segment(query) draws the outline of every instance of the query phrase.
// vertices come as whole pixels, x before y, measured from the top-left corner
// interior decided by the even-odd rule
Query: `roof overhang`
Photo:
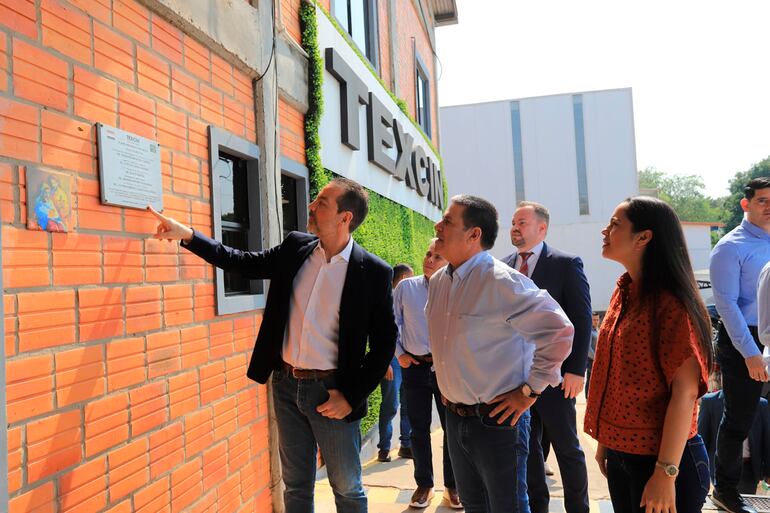
[[[434,25],[437,27],[456,24],[458,23],[458,12],[456,2],[456,0],[430,0],[434,21]]]

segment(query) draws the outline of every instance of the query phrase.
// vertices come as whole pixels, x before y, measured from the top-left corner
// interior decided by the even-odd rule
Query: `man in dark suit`
[[[756,493],[759,481],[770,476],[770,410],[766,398],[760,398],[760,402],[746,441],[745,441],[743,465],[738,488],[738,493],[752,495]],[[724,393],[720,390],[704,395],[701,401],[698,416],[698,432],[703,439],[708,455],[712,484],[714,480],[714,459],[717,443],[717,435],[724,408]]]
[[[589,287],[580,258],[552,248],[545,243],[550,217],[548,210],[542,205],[534,202],[521,202],[514,214],[510,234],[517,251],[502,260],[506,264],[531,278],[539,288],[546,290],[558,302],[575,328],[572,351],[561,367],[563,380],[559,388],[547,387],[532,409],[530,444],[527,469],[528,496],[532,513],[547,513],[550,499],[545,473],[542,441],[544,431],[552,445],[558,461],[564,489],[565,510],[569,513],[589,513],[587,469],[584,455],[577,435],[575,398],[583,387],[591,334],[591,309]]]
[[[182,246],[214,265],[247,278],[271,280],[262,322],[247,372],[247,377],[264,384],[271,375],[283,479],[285,485],[284,500],[286,513],[309,513],[313,511],[313,491],[316,472],[316,445],[324,458],[338,513],[363,513],[367,511],[367,500],[362,486],[360,457],[360,419],[366,414],[366,399],[383,377],[394,355],[397,330],[394,320],[391,286],[392,272],[390,266],[355,243],[350,235],[363,221],[368,211],[368,195],[359,184],[344,178],[336,178],[323,188],[309,207],[308,229],[313,235],[292,231],[279,246],[260,252],[249,252],[231,248],[150,209],[160,222],[155,238],[181,241]]]

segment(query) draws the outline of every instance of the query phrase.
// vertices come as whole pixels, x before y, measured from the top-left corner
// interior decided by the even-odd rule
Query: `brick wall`
[[[289,158],[304,165],[306,162],[304,132],[304,114],[283,99],[279,99],[279,115],[280,143],[281,155]]]
[[[2,235],[9,454],[10,512],[28,512],[271,511],[266,390],[245,378],[245,369],[261,316],[254,314],[215,317],[213,270],[174,244],[145,238],[157,225],[144,211],[111,207],[100,204],[94,122],[103,122],[160,141],[165,206],[170,215],[211,233],[207,125],[215,125],[255,142],[253,97],[250,78],[135,0],[0,0],[0,215]],[[26,170],[31,166],[65,173],[73,178],[73,225],[69,234],[54,234],[26,229]],[[298,141],[286,136],[286,153],[305,155]],[[292,115],[281,112],[290,132],[301,134]]]

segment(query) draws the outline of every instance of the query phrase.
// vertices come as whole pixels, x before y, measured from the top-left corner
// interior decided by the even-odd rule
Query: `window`
[[[429,137],[431,136],[431,114],[430,91],[430,82],[427,68],[415,51],[415,81],[416,89],[415,93],[416,105],[416,115],[417,121],[420,126]]]
[[[332,0],[332,12],[337,21],[351,38],[362,54],[366,56],[374,68],[378,70],[378,44],[377,9],[376,0]]]
[[[514,163],[514,181],[516,201],[518,203],[525,200],[524,176],[523,163],[522,137],[520,107],[518,100],[511,102],[511,117],[512,143]]]
[[[306,167],[290,159],[282,158],[281,163],[282,172],[281,176],[282,210],[282,226],[284,239],[292,231],[306,231],[307,227],[308,199],[308,171]]]
[[[258,251],[263,248],[262,237],[258,161],[260,153],[259,148],[252,143],[215,127],[209,127],[210,151],[210,161],[212,172],[212,212],[215,238],[234,248],[250,251]],[[221,315],[257,309],[264,307],[265,297],[265,286],[262,280],[251,280],[239,274],[216,269],[217,314]]]
[[[582,94],[573,95],[573,109],[576,155],[579,202],[579,215],[589,215],[589,202],[587,180],[584,127],[583,106]]]

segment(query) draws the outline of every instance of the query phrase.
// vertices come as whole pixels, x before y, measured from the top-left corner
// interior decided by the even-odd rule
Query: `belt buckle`
[[[457,408],[456,406],[456,411],[459,416],[464,417],[468,416],[468,413],[464,407],[458,406]]]
[[[292,376],[296,379],[302,379],[300,375],[298,375],[298,369],[294,367],[293,366],[291,370]]]

